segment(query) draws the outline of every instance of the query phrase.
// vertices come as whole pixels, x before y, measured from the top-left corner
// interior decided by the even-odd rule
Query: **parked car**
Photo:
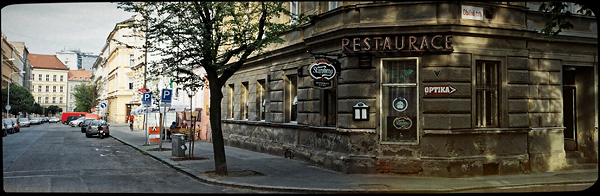
[[[62,123],[68,125],[69,121],[70,123],[69,117],[71,117],[71,121],[72,120],[76,119],[83,115],[88,114],[85,112],[63,112],[61,118]]]
[[[19,123],[17,118],[7,118],[10,119],[13,123],[14,130],[15,134],[16,132],[20,132],[20,127],[21,127]]]
[[[79,116],[68,116],[65,121],[63,121],[64,124],[69,125],[70,122],[79,118],[81,117]]]
[[[6,127],[8,135],[9,134],[13,134],[14,132],[14,126],[12,120],[8,119],[3,119],[2,121],[4,126]]]
[[[100,138],[107,137],[110,135],[109,126],[107,122],[103,120],[94,120],[90,122],[90,123],[86,128],[86,137],[88,137],[88,138],[94,135],[99,135],[102,137]]]
[[[80,122],[81,131],[82,133],[86,133],[86,130],[92,121],[97,120],[95,119],[85,119],[81,124]]]
[[[30,122],[28,118],[19,118],[18,121],[19,121],[19,125],[22,127],[30,127]]]
[[[48,122],[49,121],[49,117],[42,117],[42,123]]]
[[[79,126],[79,125],[85,118],[86,117],[81,117],[75,120],[70,121],[69,124],[71,127],[78,126]]]
[[[60,122],[60,119],[56,117],[50,117],[49,119],[49,123],[56,123]]]
[[[30,120],[30,124],[34,124],[38,125],[36,124],[41,124],[41,119],[38,117],[32,117]]]

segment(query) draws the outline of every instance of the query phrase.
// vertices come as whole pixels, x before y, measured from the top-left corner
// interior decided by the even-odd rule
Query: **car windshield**
[[[49,119],[59,119],[56,117],[52,117]]]
[[[19,118],[19,121],[23,122],[24,121],[30,121],[26,118]]]
[[[106,121],[102,120],[96,120],[91,123],[93,125],[106,125]]]
[[[82,121],[86,118],[85,117],[81,117],[76,120],[78,120]]]
[[[94,119],[86,119],[84,122],[85,125],[87,125],[91,122],[95,120]]]

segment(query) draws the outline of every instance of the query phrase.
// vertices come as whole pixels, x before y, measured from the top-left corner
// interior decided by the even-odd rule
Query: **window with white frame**
[[[129,65],[130,67],[134,67],[135,66],[134,63],[134,54],[130,54],[129,57]]]
[[[328,9],[329,11],[334,9],[338,7],[339,5],[339,1],[329,1],[328,4]]]
[[[290,24],[293,24],[295,20],[296,21],[299,14],[299,1],[291,1],[290,4],[290,9],[291,17],[293,18],[290,18]]]
[[[381,73],[382,82],[381,83],[381,100],[382,104],[381,109],[382,114],[381,121],[382,126],[381,139],[382,142],[400,143],[418,143],[418,101],[419,97],[418,90],[418,59],[414,58],[399,58],[397,59],[381,59],[382,66]]]

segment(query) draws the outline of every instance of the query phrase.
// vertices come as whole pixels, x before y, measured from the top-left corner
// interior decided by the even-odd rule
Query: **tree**
[[[73,111],[80,112],[91,112],[91,108],[96,106],[99,102],[99,95],[102,90],[101,79],[103,77],[99,77],[87,83],[83,83],[73,88],[74,92],[73,93],[76,103],[76,107]]]
[[[30,91],[26,88],[16,84],[10,82],[10,107],[11,105],[10,113],[14,115],[19,115],[20,111],[22,114],[29,113],[32,111],[34,103],[34,98]],[[2,97],[1,99],[1,103],[2,113],[6,113],[5,106],[6,108],[8,93],[8,87],[1,90]]]
[[[57,113],[59,113],[63,111],[62,108],[59,107],[55,105],[50,105],[50,107],[49,105],[47,109],[46,107],[46,112],[44,113],[49,114],[51,114],[53,116]]]
[[[544,37],[552,41],[563,29],[570,29],[574,27],[572,23],[568,19],[573,14],[569,11],[566,10],[569,6],[568,2],[556,1],[550,2],[542,2],[540,6],[538,11],[543,13],[548,19],[545,23],[543,28],[540,31],[540,33],[544,34]],[[587,16],[591,16],[593,12],[588,6],[581,4],[571,4],[576,6],[580,6],[576,12]]]
[[[33,107],[32,108],[31,113],[37,114],[40,115],[44,114],[44,109],[45,111],[44,107],[43,107],[38,103],[34,103]]]
[[[289,31],[298,27],[301,23],[308,21],[308,17],[302,14],[298,15],[289,12],[286,7],[287,2],[211,2],[207,1],[195,2],[131,2],[119,3],[119,7],[125,10],[141,14],[143,19],[139,23],[139,28],[143,29],[147,43],[144,47],[150,52],[161,54],[164,58],[150,63],[148,68],[151,74],[172,76],[175,82],[182,85],[184,89],[188,86],[203,85],[203,78],[193,73],[196,68],[204,68],[207,74],[208,86],[210,93],[210,122],[212,129],[213,146],[215,163],[215,172],[219,175],[227,175],[227,169],[221,123],[221,102],[223,95],[221,90],[231,76],[244,65],[250,55],[256,55],[269,44],[285,42],[280,36]],[[292,21],[281,19],[288,15]]]

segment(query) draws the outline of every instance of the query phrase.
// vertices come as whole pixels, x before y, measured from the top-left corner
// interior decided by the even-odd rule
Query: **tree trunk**
[[[222,85],[215,81],[215,82],[209,80],[210,98],[210,121],[212,136],[213,146],[215,165],[215,171],[217,175],[228,175],[225,153],[221,122],[221,103],[223,96],[221,89]]]

